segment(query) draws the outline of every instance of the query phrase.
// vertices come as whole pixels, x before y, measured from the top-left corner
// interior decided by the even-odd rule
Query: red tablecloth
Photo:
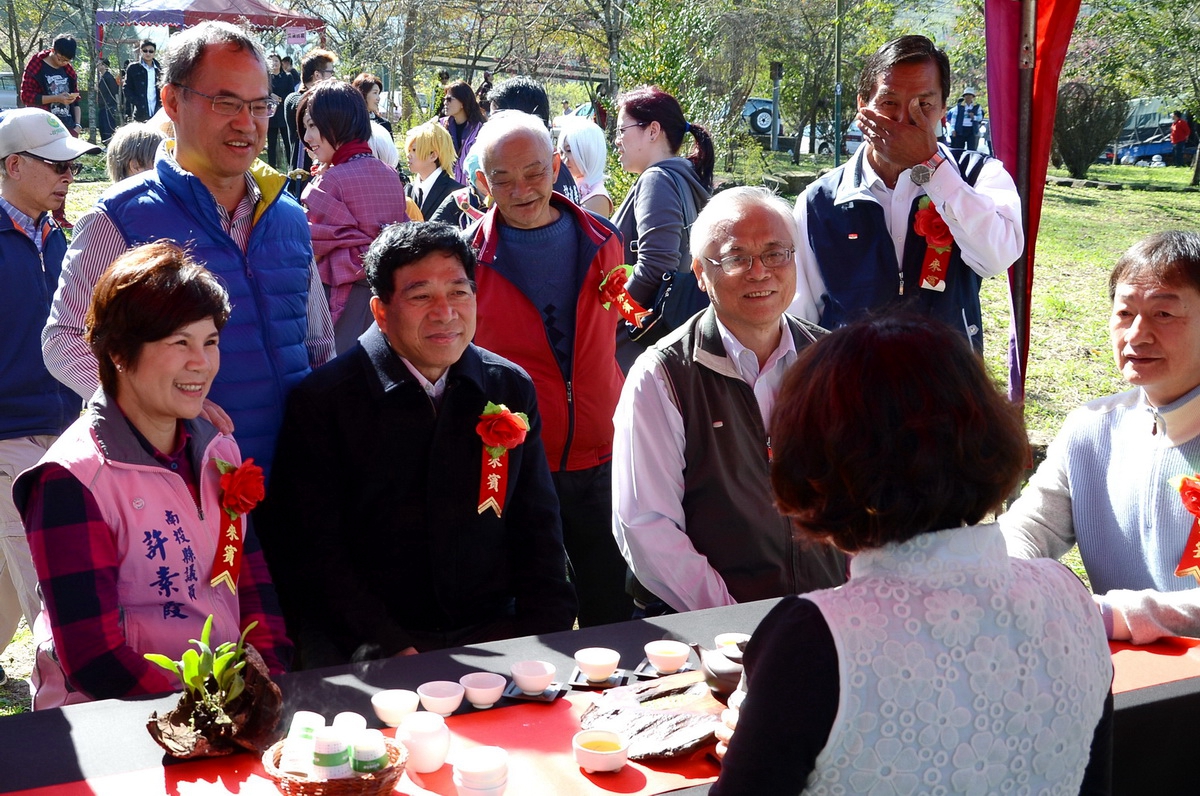
[[[1113,693],[1116,694],[1194,677],[1200,677],[1200,639],[1182,638],[1167,638],[1146,646],[1136,646],[1123,642],[1110,642],[1114,667]]]
[[[587,693],[572,693],[550,704],[529,703],[451,716],[447,721],[453,738],[448,762],[435,774],[404,774],[395,792],[407,796],[456,795],[451,766],[456,751],[479,745],[500,745],[510,753],[510,767],[507,793],[517,796],[551,796],[617,793],[634,796],[656,794],[715,780],[720,768],[702,751],[691,759],[628,764],[618,773],[587,775],[574,762],[569,743],[579,728],[579,718],[591,698]],[[279,793],[256,757],[244,754],[193,762],[17,792],[16,796],[124,796],[159,793],[183,796],[232,792],[244,796],[271,796]]]

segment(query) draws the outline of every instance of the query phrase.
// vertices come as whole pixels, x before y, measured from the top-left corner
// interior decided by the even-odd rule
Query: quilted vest
[[[1070,571],[1053,560],[1010,561],[997,525],[987,525],[923,534],[903,543],[858,554],[851,562],[851,578],[843,588],[804,595],[821,609],[837,646],[840,683],[838,718],[807,782],[804,794],[871,793],[1020,793],[1077,794],[1089,759],[1091,742],[1112,678],[1111,658],[1101,618],[1086,589]]]
[[[313,256],[306,216],[294,199],[282,191],[284,179],[268,169],[251,168],[263,193],[245,254],[223,228],[214,197],[198,178],[182,170],[171,156],[159,155],[155,169],[115,185],[97,203],[131,247],[169,236],[219,277],[229,294],[233,312],[221,335],[221,367],[208,397],[232,416],[238,441],[244,455],[269,471],[287,394],[310,370],[306,342],[309,275]]]
[[[920,195],[914,201],[905,224],[907,231],[903,253],[903,291],[893,242],[885,221],[883,208],[870,197],[863,183],[861,156],[817,180],[807,198],[808,240],[826,286],[825,306],[818,323],[829,330],[843,326],[868,312],[896,304],[940,320],[963,333],[977,350],[982,351],[983,339],[979,292],[983,279],[964,263],[959,245],[953,245],[945,276],[946,290],[941,292],[920,288],[920,272],[926,248],[926,240],[912,230]],[[987,157],[981,153],[950,151],[957,157],[947,166],[958,168],[967,184],[973,186]],[[857,194],[867,197],[839,203],[835,202],[840,182],[849,178]]]

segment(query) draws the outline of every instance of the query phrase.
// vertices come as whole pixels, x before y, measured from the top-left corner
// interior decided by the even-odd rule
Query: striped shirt
[[[84,337],[84,322],[95,284],[109,265],[128,249],[126,241],[106,213],[93,209],[76,222],[72,243],[65,258],[61,278],[42,337],[43,358],[50,373],[85,399],[90,398],[99,386],[97,362]],[[310,365],[314,369],[333,358],[335,353],[333,328],[324,292],[314,262],[309,271],[306,342]],[[248,190],[232,214],[214,199],[224,229],[244,253],[247,249],[253,227],[254,211],[263,194],[248,172],[245,177]]]

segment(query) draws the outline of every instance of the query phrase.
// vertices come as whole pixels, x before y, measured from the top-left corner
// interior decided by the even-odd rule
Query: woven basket
[[[262,763],[267,773],[274,781],[281,792],[290,796],[387,796],[391,794],[404,770],[408,754],[404,746],[390,738],[384,738],[390,765],[376,773],[357,775],[349,778],[328,780],[311,780],[278,770],[284,741],[277,742],[264,753]]]

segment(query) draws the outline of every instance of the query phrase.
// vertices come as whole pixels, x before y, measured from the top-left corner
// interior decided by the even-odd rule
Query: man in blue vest
[[[789,312],[833,329],[868,311],[899,303],[959,328],[979,351],[983,340],[979,293],[982,278],[1003,272],[1018,258],[1024,246],[1020,200],[1013,181],[999,161],[976,152],[954,153],[938,144],[937,133],[949,94],[950,70],[948,57],[925,36],[907,35],[888,42],[868,59],[858,85],[858,119],[865,141],[846,164],[815,181],[796,203],[795,214],[799,233],[797,294]]]
[[[977,148],[978,140],[985,112],[981,104],[975,101],[975,87],[968,86],[964,90],[963,96],[950,112],[948,121],[951,132],[951,148],[973,150]]]
[[[43,337],[43,353],[50,372],[84,397],[90,397],[99,383],[95,360],[83,338],[84,318],[95,282],[112,261],[129,247],[165,237],[176,241],[219,276],[229,291],[234,313],[221,335],[222,367],[206,403],[206,416],[224,431],[235,430],[243,454],[269,469],[288,391],[314,368],[334,356],[333,335],[325,294],[317,277],[306,219],[301,207],[284,190],[285,178],[256,158],[264,146],[269,118],[277,106],[270,96],[265,56],[260,44],[237,26],[209,21],[172,37],[163,62],[162,104],[177,133],[159,149],[154,169],[112,186],[78,224]]]
[[[7,111],[0,120],[0,235],[0,339],[4,340],[5,355],[0,358],[0,652],[6,647],[23,614],[31,627],[40,607],[36,575],[21,521],[11,497],[11,483],[18,473],[36,464],[58,435],[79,413],[80,401],[48,373],[41,359],[40,332],[58,277],[67,242],[61,228],[51,220],[51,213],[61,208],[74,177],[77,157],[101,149],[73,136],[58,117],[33,108]],[[0,668],[0,684],[7,678]]]

